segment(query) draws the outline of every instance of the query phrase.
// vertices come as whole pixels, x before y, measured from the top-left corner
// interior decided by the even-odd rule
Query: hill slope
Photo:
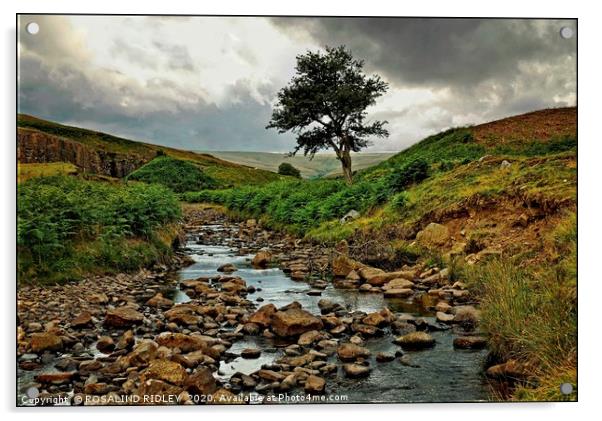
[[[74,164],[82,171],[119,178],[126,176],[162,153],[171,157],[191,162],[201,168],[203,172],[224,186],[235,186],[245,184],[259,184],[280,179],[280,175],[267,171],[253,168],[223,160],[210,155],[129,140],[104,133],[76,127],[66,126],[20,113],[17,120],[18,161],[22,164],[64,162]]]
[[[254,152],[234,151],[221,151],[217,152],[211,151],[210,154],[219,158],[256,168],[277,172],[279,165],[284,162],[289,163],[301,171],[302,178],[312,178],[342,175],[340,162],[336,158],[334,154],[317,154],[312,160],[302,155],[290,157],[283,153]],[[353,166],[354,170],[360,170],[375,165],[395,154],[393,153],[359,153],[353,155]]]

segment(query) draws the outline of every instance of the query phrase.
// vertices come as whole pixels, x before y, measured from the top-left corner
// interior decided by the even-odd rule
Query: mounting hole
[[[34,35],[35,35],[39,32],[40,28],[38,24],[35,22],[31,22],[26,25],[26,30],[29,34]]]
[[[574,33],[573,29],[569,27],[562,27],[560,30],[560,36],[565,39],[570,39],[573,37]]]
[[[570,395],[573,391],[573,385],[570,383],[562,383],[560,386],[560,392],[564,395]]]

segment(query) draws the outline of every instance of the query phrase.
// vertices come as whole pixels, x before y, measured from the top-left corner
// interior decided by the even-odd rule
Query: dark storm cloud
[[[445,86],[472,86],[487,79],[504,78],[511,72],[515,72],[519,63],[524,60],[546,62],[562,55],[575,55],[575,40],[562,40],[559,33],[561,26],[575,26],[573,21],[470,19],[379,18],[274,18],[272,22],[290,35],[308,34],[323,45],[345,45],[352,49],[358,57],[365,59],[367,67],[383,72],[388,80],[407,86],[412,85]]]

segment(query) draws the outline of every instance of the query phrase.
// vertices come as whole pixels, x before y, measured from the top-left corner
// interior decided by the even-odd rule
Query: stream
[[[488,394],[487,382],[482,373],[482,367],[488,350],[454,350],[451,329],[431,333],[438,343],[433,349],[416,351],[403,351],[410,357],[413,366],[406,366],[397,362],[372,364],[373,370],[366,379],[346,379],[340,372],[335,383],[329,382],[329,394],[347,395],[348,402],[361,403],[428,402],[470,402],[487,400]],[[318,301],[325,298],[341,304],[350,311],[373,312],[387,307],[396,314],[406,314],[435,323],[434,314],[411,301],[397,298],[384,298],[382,294],[360,292],[356,289],[338,289],[329,284],[319,297],[306,294],[312,289],[306,282],[294,280],[279,268],[257,269],[250,264],[254,254],[240,254],[233,231],[230,237],[219,236],[215,237],[224,244],[199,244],[196,235],[190,234],[185,248],[195,263],[179,271],[178,276],[180,281],[206,276],[215,276],[220,265],[233,263],[238,269],[235,275],[245,280],[248,286],[254,286],[259,291],[248,297],[262,300],[257,306],[272,303],[279,308],[293,301],[299,302],[306,311],[320,315]],[[246,348],[260,348],[263,352],[259,359],[245,359],[239,357],[228,363],[222,361],[218,373],[220,380],[227,381],[236,371],[249,375],[284,355],[283,348],[293,342],[284,342],[280,339],[273,340],[259,336],[245,336],[245,339],[235,342],[229,352],[238,353]],[[393,335],[367,339],[363,345],[374,354],[381,352],[395,353],[400,347],[392,343]],[[177,286],[171,292],[171,298],[178,302],[186,302],[190,298]],[[227,228],[221,225],[206,225],[200,229],[225,232]],[[331,356],[328,361],[334,361],[337,356]]]

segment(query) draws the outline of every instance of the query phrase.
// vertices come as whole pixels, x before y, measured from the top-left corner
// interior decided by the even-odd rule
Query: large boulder
[[[272,255],[270,252],[261,250],[254,257],[252,261],[252,265],[257,268],[266,268],[271,261],[272,259]]]
[[[344,364],[343,367],[346,376],[350,378],[354,378],[367,377],[370,373],[371,370],[369,366],[360,365],[360,364],[351,363],[349,364]]]
[[[386,284],[382,286],[382,289],[386,291],[386,290],[397,289],[404,289],[413,288],[415,284],[411,281],[407,279],[401,278],[394,278],[386,283]]]
[[[382,286],[393,280],[404,280],[411,283],[415,276],[415,273],[412,271],[396,271],[398,272],[378,273],[366,279],[367,283],[374,286]]]
[[[425,332],[417,331],[398,337],[393,342],[399,345],[405,349],[413,350],[429,348],[433,347],[435,344],[435,340],[432,336]]]
[[[271,324],[272,316],[277,312],[277,308],[272,304],[268,304],[261,307],[254,313],[250,316],[247,322],[252,323],[258,325],[262,327],[267,327]]]
[[[443,225],[435,223],[429,223],[423,230],[419,231],[416,236],[416,240],[421,244],[427,247],[433,247],[442,246],[446,244],[450,238],[450,234],[448,228]]]
[[[144,316],[133,308],[128,306],[114,308],[107,311],[105,319],[104,324],[109,327],[118,327],[116,328],[129,327],[134,325],[143,324]]]
[[[272,317],[271,327],[273,332],[282,337],[286,337],[297,336],[303,333],[313,330],[321,330],[323,327],[322,321],[307,311],[297,308],[292,308],[285,311],[277,311]]]

